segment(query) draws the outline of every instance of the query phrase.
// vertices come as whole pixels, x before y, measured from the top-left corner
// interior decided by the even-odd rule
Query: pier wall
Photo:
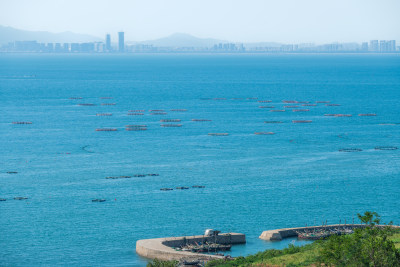
[[[298,236],[296,232],[297,231],[307,231],[322,230],[320,229],[327,230],[332,230],[336,228],[340,228],[345,227],[349,229],[362,228],[366,226],[365,224],[346,224],[348,225],[341,224],[337,224],[335,225],[313,226],[307,227],[289,228],[270,230],[262,232],[262,234],[258,237],[261,239],[271,241],[279,241],[285,238],[292,237],[296,237]],[[391,226],[396,228],[400,228],[400,226]],[[385,225],[383,225],[379,227],[383,227]]]
[[[183,258],[188,259],[201,259],[206,260],[215,259],[219,259],[223,258],[223,256],[195,253],[184,251],[178,251],[172,248],[175,247],[179,247],[183,245],[189,244],[193,244],[203,242],[216,242],[220,244],[241,244],[246,243],[245,235],[237,233],[227,233],[223,234],[220,234],[217,236],[206,237],[202,235],[196,236],[176,237],[162,238],[139,240],[136,243],[136,250],[137,254],[143,257],[151,259],[168,260],[179,260]]]

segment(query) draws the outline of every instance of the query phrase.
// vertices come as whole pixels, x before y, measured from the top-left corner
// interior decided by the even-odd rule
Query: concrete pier
[[[210,243],[215,242],[221,244],[241,244],[246,243],[245,235],[238,233],[223,233],[216,236],[206,236],[200,235],[196,236],[174,237],[139,240],[136,243],[136,250],[137,254],[145,258],[163,260],[179,260],[183,258],[188,259],[199,259],[203,260],[220,259],[224,258],[223,256],[195,253],[184,251],[178,251],[173,248],[175,247],[179,247],[186,244],[193,244],[203,242],[208,242]]]
[[[289,228],[270,230],[262,232],[262,234],[258,237],[261,239],[271,241],[279,241],[285,238],[292,237],[297,237],[298,235],[296,231],[308,231],[310,232],[316,230],[332,230],[336,228],[341,228],[345,227],[348,229],[362,228],[367,226],[364,224],[335,224],[335,225],[313,226],[307,227]],[[392,226],[390,227],[400,228],[400,226]],[[386,225],[379,225],[379,227],[383,227]]]

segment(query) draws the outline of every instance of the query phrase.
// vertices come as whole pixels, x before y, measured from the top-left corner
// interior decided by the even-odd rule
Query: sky
[[[142,41],[160,38],[175,33],[186,33],[203,38],[213,38],[238,42],[326,43],[335,42],[361,42],[373,39],[394,40],[400,41],[400,0],[240,0],[83,0],[0,0],[0,25],[26,30],[58,32],[69,31],[97,36],[102,38],[109,32],[115,39],[117,31],[125,31],[125,40],[130,41]]]

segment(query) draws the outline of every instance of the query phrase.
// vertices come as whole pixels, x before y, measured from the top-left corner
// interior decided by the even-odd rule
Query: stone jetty
[[[261,239],[269,241],[279,241],[285,238],[292,237],[296,237],[298,236],[298,232],[310,232],[322,230],[332,230],[340,228],[353,229],[366,227],[366,225],[364,224],[336,224],[334,225],[311,226],[307,227],[289,228],[287,228],[271,230],[264,231],[259,237]],[[392,226],[390,227],[400,228],[400,226]],[[379,227],[383,227],[387,225],[379,225]]]
[[[221,259],[225,256],[188,252],[190,251],[184,251],[173,249],[189,244],[203,243],[207,242],[211,243],[215,242],[219,244],[233,245],[236,244],[243,244],[247,242],[244,234],[236,233],[221,233],[215,236],[208,236],[200,235],[194,236],[172,237],[138,240],[136,243],[136,250],[137,254],[148,259],[169,260],[179,260],[183,259],[204,260]]]

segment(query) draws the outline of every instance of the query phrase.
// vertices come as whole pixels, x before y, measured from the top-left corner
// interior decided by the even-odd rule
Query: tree
[[[163,261],[155,259],[153,261],[148,263],[147,266],[148,267],[175,267],[179,266],[179,262],[177,261]]]
[[[358,214],[358,218],[367,225],[365,228],[355,229],[354,234],[341,236],[331,236],[325,241],[321,242],[322,249],[320,255],[320,262],[325,264],[337,266],[391,266],[395,267],[400,266],[400,252],[395,248],[394,243],[387,238],[394,232],[391,226],[378,226],[380,222],[380,216],[375,212],[366,211],[363,215]]]

